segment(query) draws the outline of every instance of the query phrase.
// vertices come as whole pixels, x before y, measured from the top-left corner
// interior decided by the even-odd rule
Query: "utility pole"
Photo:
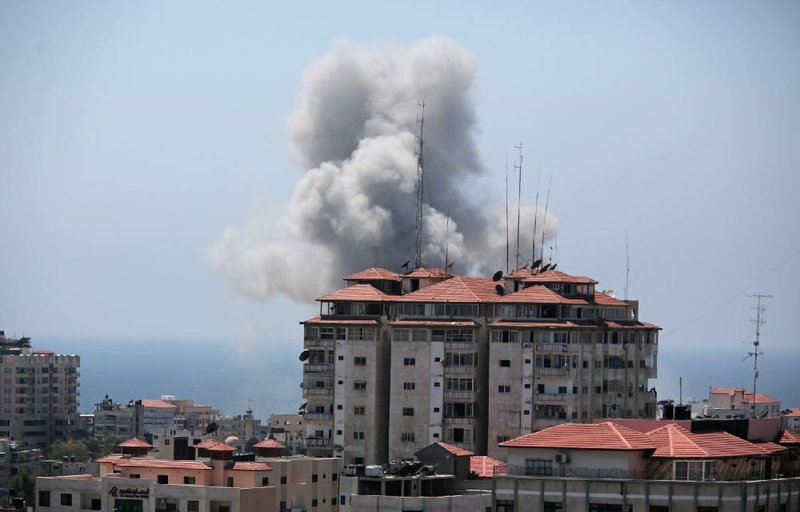
[[[424,189],[423,147],[424,112],[425,108],[425,100],[424,96],[422,100],[418,105],[420,109],[418,142],[417,163],[416,203],[415,234],[415,249],[414,268],[420,268],[422,265],[421,253],[422,255],[422,237],[423,221],[422,217]]]
[[[767,324],[762,315],[766,312],[766,307],[762,303],[763,299],[772,298],[772,295],[760,294],[754,294],[748,296],[757,300],[757,305],[754,309],[756,310],[756,319],[750,320],[756,324],[756,337],[753,343],[754,347],[753,351],[748,353],[747,357],[754,357],[753,382],[753,395],[751,417],[756,418],[757,390],[757,380],[759,375],[758,366],[758,357],[764,353],[760,348],[760,332],[761,326]]]

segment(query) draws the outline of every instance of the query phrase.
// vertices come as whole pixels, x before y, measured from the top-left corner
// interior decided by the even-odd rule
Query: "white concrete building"
[[[440,440],[479,454],[504,457],[497,444],[525,432],[569,421],[589,422],[600,417],[655,418],[655,395],[649,380],[656,377],[657,326],[639,321],[637,301],[622,301],[594,289],[597,281],[552,270],[544,272],[522,269],[497,280],[454,275],[438,269],[423,268],[401,275],[377,267],[345,277],[347,287],[319,298],[321,314],[304,322],[304,395],[306,399],[306,443],[310,454],[343,456],[346,464],[374,464],[410,456],[422,447]]]
[[[779,417],[781,412],[780,401],[762,393],[756,393],[755,402],[755,409],[753,409],[754,396],[752,392],[740,387],[714,387],[709,389],[709,398],[704,411],[706,416],[712,418],[729,419],[733,418],[766,417],[772,418]]]

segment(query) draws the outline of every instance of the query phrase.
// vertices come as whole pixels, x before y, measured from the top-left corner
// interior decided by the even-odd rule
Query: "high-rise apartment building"
[[[657,326],[638,321],[638,302],[617,300],[612,295],[595,290],[596,280],[552,270],[543,272],[522,269],[497,279],[458,276],[438,269],[420,268],[402,275],[374,267],[346,277],[347,287],[320,298],[320,315],[304,322],[304,370],[303,391],[306,398],[306,443],[310,454],[343,456],[346,464],[370,464],[408,457],[431,443],[443,441],[476,453],[504,457],[500,442],[559,423],[619,417],[655,418],[656,396],[648,381],[656,376]]]
[[[0,330],[0,437],[6,437],[28,446],[45,448],[57,440],[65,438],[78,429],[78,382],[80,357],[76,355],[60,355],[48,350],[31,350],[30,338],[15,339],[6,337]]]

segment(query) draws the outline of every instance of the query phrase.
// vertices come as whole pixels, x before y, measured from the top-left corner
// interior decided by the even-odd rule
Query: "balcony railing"
[[[331,445],[331,439],[327,438],[319,438],[309,437],[305,439],[305,443],[307,447],[326,447]]]
[[[552,368],[536,367],[534,370],[534,374],[541,376],[567,376],[569,372],[569,368]]]
[[[549,477],[579,478],[590,479],[645,479],[646,476],[644,471],[639,471],[619,469],[606,469],[571,467],[554,467],[547,471],[534,472],[534,468],[527,468],[523,466],[507,465],[507,474],[516,476]]]
[[[314,347],[333,348],[335,343],[333,339],[327,339],[305,338],[305,344],[306,348]]]
[[[303,396],[320,395],[333,395],[333,388],[303,388]]]
[[[538,402],[561,403],[566,400],[566,395],[558,393],[537,393],[535,396],[535,400]]]
[[[466,391],[444,390],[444,399],[471,399],[475,397],[475,393],[472,391]]]
[[[445,375],[452,374],[471,374],[475,371],[477,367],[473,366],[445,366],[444,371]]]
[[[330,421],[332,418],[332,414],[326,413],[305,413],[303,416],[306,422],[317,421]]]
[[[304,364],[303,369],[304,373],[328,373],[333,371],[333,364]]]
[[[552,343],[535,343],[535,352],[558,353],[562,353],[570,351],[570,345],[566,344]]]

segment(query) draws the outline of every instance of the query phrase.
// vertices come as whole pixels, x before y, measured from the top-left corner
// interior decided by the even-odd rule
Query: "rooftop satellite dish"
[[[211,422],[207,425],[206,430],[206,434],[211,434],[215,433],[218,429],[219,427],[217,423],[215,422]]]
[[[306,403],[301,404],[299,407],[300,410],[304,410],[307,407],[308,403],[309,402],[304,402]]]
[[[537,259],[539,260],[535,260],[531,266],[531,269],[535,269],[539,267],[541,265],[542,261],[542,259]]]
[[[408,260],[399,266],[406,269],[407,271],[410,263],[410,260]]]
[[[503,274],[502,270],[497,270],[499,271],[495,272],[492,278],[492,280],[496,282],[500,280],[502,278]]]
[[[304,350],[300,353],[299,358],[299,360],[302,362],[306,361],[309,358],[310,352],[309,350]]]
[[[551,266],[550,264],[547,264],[542,267],[540,272],[545,272],[549,270]]]
[[[495,289],[498,295],[503,296],[504,296],[505,292],[505,290],[503,286],[499,284],[497,285],[496,285]]]
[[[556,270],[557,266],[557,262],[556,264],[552,264],[552,268],[551,266],[550,270]]]

